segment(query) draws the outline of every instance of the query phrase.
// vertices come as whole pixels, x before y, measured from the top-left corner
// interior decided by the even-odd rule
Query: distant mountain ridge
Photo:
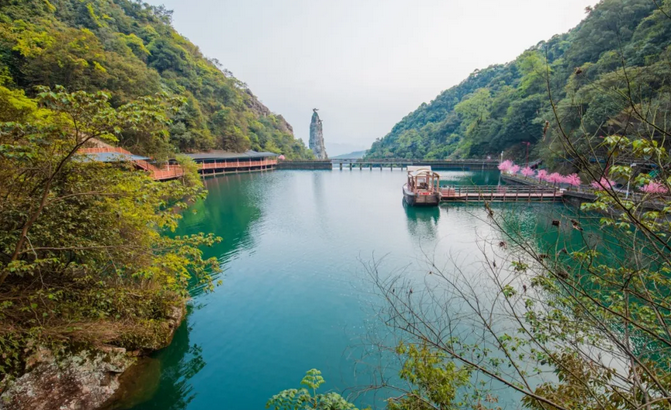
[[[373,143],[367,158],[427,158],[431,159],[499,156],[502,151],[509,151],[511,156],[523,157],[529,142],[532,155],[550,160],[563,154],[561,147],[553,145],[558,131],[548,96],[548,71],[550,88],[566,132],[578,138],[582,135],[600,135],[632,132],[636,130],[618,128],[618,119],[629,106],[618,94],[626,93],[628,81],[622,68],[623,61],[630,79],[638,89],[635,94],[659,109],[658,115],[668,115],[671,111],[664,97],[671,79],[669,60],[671,39],[671,19],[667,10],[671,10],[671,0],[657,1],[663,10],[658,9],[654,2],[647,0],[602,0],[596,7],[585,10],[588,14],[580,24],[569,32],[539,43],[511,62],[476,71],[460,84],[443,92],[429,103],[424,103],[394,126],[390,133]]]
[[[359,159],[364,158],[367,151],[363,150],[364,151],[357,151],[345,154],[337,155],[339,156],[333,156],[329,158],[331,159]]]
[[[294,138],[292,127],[279,115],[274,114],[256,98],[244,83],[236,78],[215,59],[206,59],[197,47],[174,30],[171,24],[172,11],[131,0],[7,0],[0,3],[0,83],[8,88],[23,89],[31,97],[38,85],[54,86],[61,85],[72,91],[108,91],[112,96],[114,105],[161,92],[185,98],[186,104],[175,116],[168,143],[164,146],[150,146],[129,136],[120,143],[138,154],[164,154],[175,150],[184,151],[205,150],[215,148],[241,152],[251,149],[278,153],[290,158],[311,158],[312,154],[301,141]]]

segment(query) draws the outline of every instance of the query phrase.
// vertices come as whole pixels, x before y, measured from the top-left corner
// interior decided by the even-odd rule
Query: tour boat
[[[407,182],[403,186],[403,193],[405,202],[412,206],[424,205],[429,206],[438,206],[441,200],[440,185],[440,175],[432,171],[431,166],[408,166]]]

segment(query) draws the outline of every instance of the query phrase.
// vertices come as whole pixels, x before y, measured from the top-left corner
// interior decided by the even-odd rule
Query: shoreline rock
[[[92,410],[108,407],[122,386],[122,375],[137,363],[142,361],[142,356],[168,346],[171,342],[176,330],[185,318],[186,304],[179,306],[173,306],[167,314],[165,325],[170,329],[169,335],[163,344],[156,348],[130,352],[123,348],[114,346],[105,346],[84,350],[58,358],[47,348],[39,349],[26,360],[26,372],[20,377],[7,383],[6,388],[0,390],[0,410]],[[126,382],[132,383],[132,379]]]

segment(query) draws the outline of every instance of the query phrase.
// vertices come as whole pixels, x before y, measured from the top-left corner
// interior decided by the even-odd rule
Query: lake
[[[402,273],[410,278],[420,278],[427,274],[422,252],[459,258],[467,262],[481,257],[477,243],[484,236],[498,234],[487,224],[484,206],[451,204],[432,209],[408,208],[402,202],[401,188],[406,172],[398,170],[367,170],[279,171],[269,173],[222,176],[205,180],[210,196],[186,212],[177,234],[211,232],[223,237],[223,242],[206,250],[206,256],[216,256],[221,262],[223,284],[210,294],[194,289],[188,316],[169,347],[155,354],[154,372],[160,379],[146,384],[142,403],[130,406],[135,409],[213,409],[238,410],[263,409],[268,398],[284,389],[297,387],[306,370],[319,368],[327,382],[323,388],[340,392],[370,383],[369,370],[360,361],[369,347],[370,334],[382,330],[374,306],[379,299],[365,266],[372,261],[382,259],[381,271]],[[441,172],[443,180],[450,184],[498,184],[498,172],[447,172]],[[522,219],[537,221],[540,209],[555,209],[563,206],[550,204],[513,204]],[[370,394],[357,399],[357,404],[379,404],[385,393],[375,397]]]

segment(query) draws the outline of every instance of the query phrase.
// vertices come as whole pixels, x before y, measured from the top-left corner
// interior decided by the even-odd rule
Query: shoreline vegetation
[[[206,193],[195,165],[186,158],[179,158],[186,173],[176,181],[156,182],[143,172],[131,172],[130,165],[94,162],[77,155],[78,150],[94,139],[116,144],[122,129],[143,139],[160,141],[168,138],[169,114],[178,111],[182,100],[156,95],[113,108],[107,93],[66,92],[63,88],[41,88],[36,99],[29,99],[20,92],[0,87],[3,103],[13,109],[4,111],[4,115],[13,115],[12,121],[0,124],[0,190],[3,200],[0,205],[0,320],[3,324],[0,333],[2,405],[12,408],[31,408],[36,405],[58,406],[76,400],[94,400],[97,406],[107,399],[118,377],[137,357],[166,346],[182,319],[189,286],[198,284],[212,290],[213,276],[220,270],[216,258],[204,260],[200,248],[221,241],[213,235],[171,236],[189,202],[203,198]],[[67,392],[47,399],[49,390],[39,383],[57,380],[52,389]],[[25,395],[26,391],[48,393],[42,396]],[[91,380],[90,371],[99,374]],[[58,369],[63,362],[66,370]]]

